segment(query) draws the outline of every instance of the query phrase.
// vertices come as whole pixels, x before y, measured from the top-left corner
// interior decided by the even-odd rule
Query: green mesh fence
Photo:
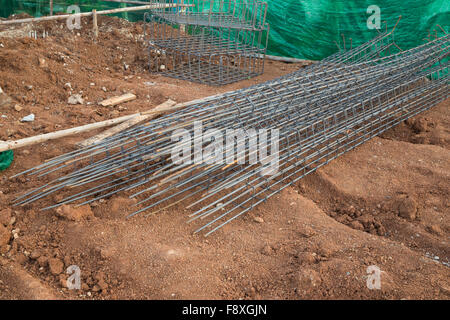
[[[0,152],[0,171],[6,170],[12,163],[14,156],[13,151],[11,150],[7,150],[9,151]]]
[[[391,29],[402,15],[402,19],[396,31],[396,42],[403,50],[422,44],[438,23],[447,33],[450,19],[449,7],[450,1],[446,0],[298,0],[266,0],[269,6],[267,20],[271,27],[268,54],[318,60],[323,58],[345,47],[356,46],[374,37],[376,31],[368,27],[368,21],[377,26],[376,21],[380,21],[383,30],[386,26],[383,22],[387,22],[387,27]],[[26,12],[36,16],[47,15],[49,11],[49,0],[27,0],[23,1],[9,0],[0,0],[0,16],[6,17],[13,13]],[[65,11],[70,4],[78,4],[82,11],[89,11],[95,8],[99,10],[126,6],[122,4],[102,1],[72,1],[54,0],[54,11]],[[142,18],[143,12],[126,13],[117,15],[135,21]],[[367,10],[370,8],[379,8],[379,20],[377,10]]]
[[[383,21],[387,22],[388,28],[393,28],[399,17],[403,16],[396,30],[395,37],[397,44],[403,49],[409,49],[424,42],[423,38],[428,37],[428,32],[433,30],[436,24],[440,24],[447,32],[450,19],[449,10],[450,1],[444,0],[410,0],[406,1],[392,0],[318,0],[300,1],[286,0],[282,1],[274,0],[269,0],[268,20],[271,25],[269,52],[279,55],[311,59],[321,59],[344,47],[344,35],[346,48],[359,45],[373,38],[376,31],[368,28],[368,19],[370,26],[377,20],[377,11],[368,10],[370,6],[376,5],[379,9],[380,28],[386,29]]]

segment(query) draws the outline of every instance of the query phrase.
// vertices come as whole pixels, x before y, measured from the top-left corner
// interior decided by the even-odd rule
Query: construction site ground
[[[0,249],[0,299],[450,299],[449,243],[450,227],[450,116],[448,100],[406,122],[340,157],[207,238],[202,235],[193,235],[195,225],[186,223],[188,212],[183,203],[149,218],[142,215],[124,219],[134,209],[127,193],[122,193],[77,210],[68,215],[39,209],[60,200],[61,194],[23,207],[10,206],[15,197],[40,184],[40,179],[23,177],[8,179],[13,175],[42,163],[48,159],[76,149],[75,143],[102,131],[95,131],[16,150],[12,167],[0,173],[0,239],[7,239]],[[99,17],[99,39],[94,43],[91,19],[82,18],[82,29],[69,31],[64,20],[0,28],[0,88],[14,100],[12,104],[0,108],[0,140],[14,140],[113,118],[150,109],[168,99],[183,102],[253,85],[299,69],[303,65],[266,61],[265,75],[223,87],[211,87],[153,75],[146,69],[147,57],[143,42],[143,25],[116,18]],[[80,266],[82,286],[80,290],[68,290],[66,268],[72,265]],[[134,93],[138,99],[113,107],[98,106],[99,101],[128,92]],[[381,271],[381,289],[370,290],[367,285],[368,266],[377,266]],[[49,37],[35,40],[28,37],[30,30],[48,31]],[[81,94],[84,104],[70,105],[66,102],[72,94]],[[23,117],[35,113],[34,122],[19,122]]]

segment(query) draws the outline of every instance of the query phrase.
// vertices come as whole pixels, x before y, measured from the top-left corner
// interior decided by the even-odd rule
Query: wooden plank
[[[118,96],[107,99],[99,103],[102,106],[106,107],[113,106],[123,103],[131,101],[136,99],[136,97],[135,95],[131,93],[128,93],[121,96]]]

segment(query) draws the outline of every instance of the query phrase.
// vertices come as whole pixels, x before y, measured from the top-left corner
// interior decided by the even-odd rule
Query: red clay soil
[[[151,217],[124,218],[132,209],[127,194],[120,194],[75,211],[70,207],[52,211],[38,211],[41,206],[53,204],[56,199],[51,198],[23,207],[13,207],[9,204],[16,196],[38,184],[39,180],[26,178],[8,179],[13,175],[37,165],[50,158],[75,149],[75,143],[98,132],[57,140],[18,150],[12,166],[0,175],[0,299],[359,299],[450,299],[449,245],[450,223],[450,123],[449,100],[426,112],[406,122],[339,158],[234,222],[207,238],[192,234],[193,226],[186,223],[188,211],[180,205]],[[99,17],[100,37],[97,43],[92,40],[91,20],[85,19],[81,30],[68,31],[63,21],[0,29],[0,87],[14,102],[0,108],[0,140],[13,140],[150,109],[169,98],[181,102],[249,86],[294,71],[302,66],[268,61],[265,74],[257,78],[218,88],[153,75],[146,70],[146,56],[142,38],[142,25],[108,17]],[[77,264],[81,269],[82,289],[77,291],[66,288],[66,267]],[[113,107],[100,107],[97,102],[125,92],[136,93],[137,100]],[[370,290],[367,286],[367,268],[373,264],[381,269],[381,290]],[[49,32],[49,38],[35,40],[26,37],[30,29]],[[83,105],[67,105],[68,96],[79,92],[85,101]],[[22,123],[19,119],[31,113],[37,116],[33,123]]]

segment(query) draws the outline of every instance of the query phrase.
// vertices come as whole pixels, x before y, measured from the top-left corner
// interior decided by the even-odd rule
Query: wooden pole
[[[92,10],[93,20],[93,28],[94,38],[96,42],[98,38],[98,33],[99,31],[97,23],[97,10],[95,9]]]
[[[53,16],[53,0],[50,0],[50,16]]]
[[[86,17],[94,15],[92,12],[83,12],[85,13],[73,14],[68,14],[52,16],[48,16],[36,18],[18,19],[12,20],[0,21],[0,25],[6,25],[13,24],[34,22],[45,21],[57,20],[62,19],[66,19],[73,16]],[[118,13],[125,12],[147,10],[157,8],[168,8],[179,7],[183,6],[179,4],[163,4],[157,3],[159,4],[154,4],[134,7],[97,11],[97,15],[102,15]],[[183,5],[185,6],[194,6],[192,5]]]
[[[73,128],[40,135],[32,137],[22,139],[14,141],[0,141],[0,152],[8,150],[12,150],[23,147],[32,145],[43,142],[81,133],[96,129],[102,128],[124,122],[133,118],[141,114],[134,114],[132,115],[126,116],[118,118],[95,123],[89,124],[82,126]]]

